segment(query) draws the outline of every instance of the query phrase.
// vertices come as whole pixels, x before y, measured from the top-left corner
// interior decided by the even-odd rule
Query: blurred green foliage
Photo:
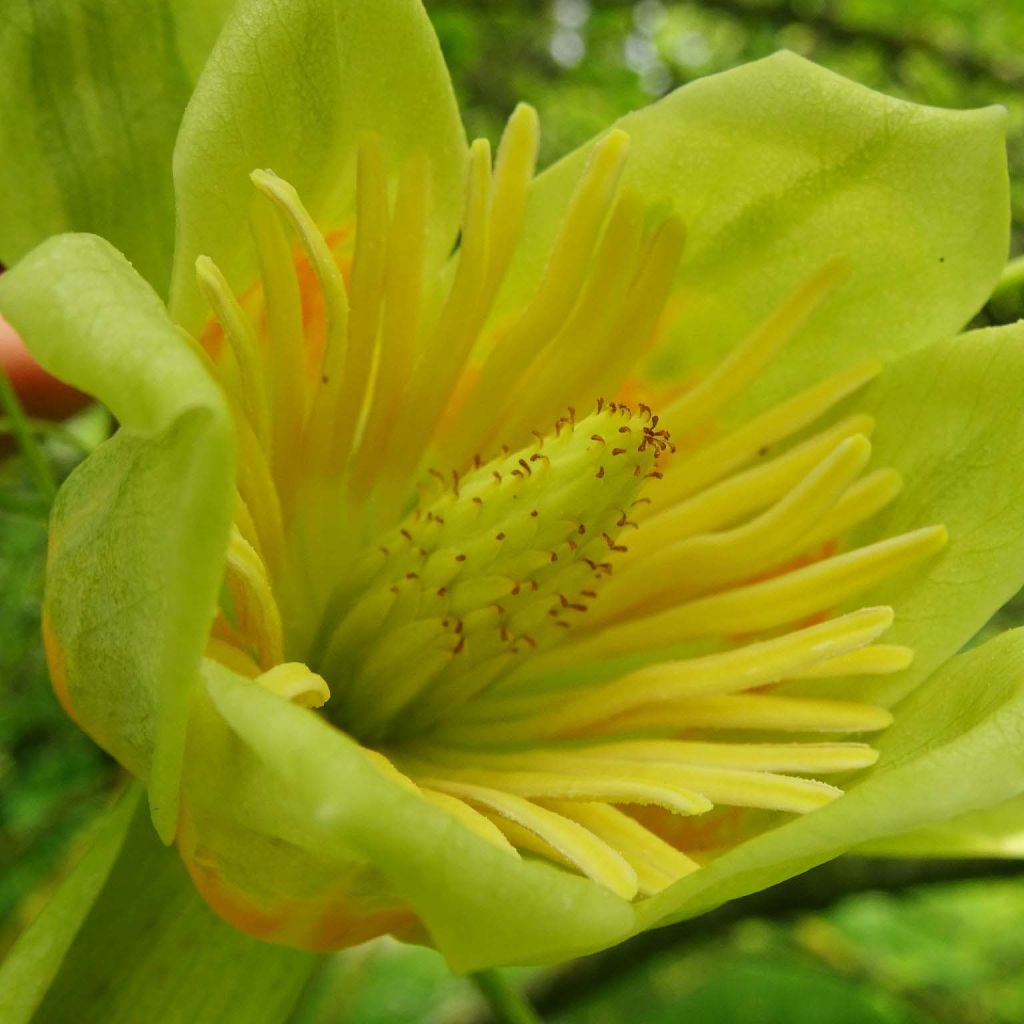
[[[550,163],[617,117],[686,82],[787,47],[878,90],[924,103],[960,108],[1000,102],[1008,109],[1016,249],[1024,248],[1024,4],[1019,0],[708,0],[697,2],[582,0],[426,0],[462,101],[469,133],[496,140],[507,114],[521,98],[539,108],[543,131],[542,162]],[[861,896],[790,925],[751,921],[685,955],[662,953],[552,1019],[566,1024],[691,1021],[778,1024],[1011,1024],[1024,1020],[1024,883],[991,880],[895,896]],[[0,466],[0,952],[33,909],[79,828],[104,803],[117,777],[115,766],[64,716],[49,688],[39,636],[38,612],[45,547],[45,517],[22,464],[14,457]],[[480,1001],[467,981],[451,979],[437,954],[385,941],[333,958],[296,1013],[294,1024],[425,1022],[482,1021]],[[1024,601],[1017,599],[994,619],[990,631],[1024,622]],[[50,440],[46,450],[64,474],[78,457],[69,446]]]

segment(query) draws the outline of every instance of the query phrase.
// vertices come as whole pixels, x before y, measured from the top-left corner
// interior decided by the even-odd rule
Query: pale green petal
[[[863,526],[853,542],[865,542],[937,522],[947,526],[950,544],[941,555],[864,596],[867,604],[892,604],[897,618],[885,641],[909,645],[916,652],[911,667],[897,676],[842,684],[843,691],[891,704],[969,641],[999,607],[1024,584],[1024,417],[1021,413],[1024,390],[1024,323],[978,331],[908,355],[887,368],[872,388],[854,405],[875,417],[873,466],[894,466],[905,478],[904,490],[884,513]]]
[[[9,266],[45,237],[67,231],[93,231],[114,243],[161,294],[167,295],[173,247],[174,215],[171,157],[181,115],[231,0],[133,0],[129,3],[89,0],[65,3],[12,0],[4,5],[0,31],[0,193],[6,197],[0,226],[0,261]]]
[[[339,876],[344,877],[344,858],[372,863],[394,892],[406,899],[425,923],[432,940],[457,971],[473,970],[504,963],[555,962],[615,943],[632,928],[633,907],[596,884],[544,862],[517,859],[480,838],[381,771],[352,740],[311,711],[296,706],[224,670],[208,677],[210,695],[225,720],[262,763],[262,775],[246,779],[245,787],[287,792],[288,800],[262,810],[265,828],[276,827],[289,842],[308,847],[317,862],[333,856],[339,859]]]
[[[261,943],[229,927],[213,915],[195,892],[175,852],[162,848],[137,800],[129,794],[113,812],[92,847],[13,950],[0,972],[5,1024],[139,1024],[172,1024],[278,1024],[285,1021],[318,960],[314,955]]]
[[[798,383],[827,375],[867,355],[887,357],[954,334],[985,301],[1006,258],[1009,219],[1002,108],[954,113],[887,98],[786,52],[770,58],[694,82],[616,123],[633,139],[624,180],[649,200],[671,205],[687,224],[687,244],[680,270],[674,322],[650,370],[658,376],[683,376],[711,365],[813,273],[840,256],[850,262],[850,274],[758,384],[760,399],[791,393]],[[531,193],[524,245],[519,253],[505,301],[521,296],[535,281],[591,145],[585,146],[541,175]]]
[[[446,252],[454,241],[464,174],[465,140],[451,86],[433,30],[418,0],[241,0],[212,53],[184,119],[174,158],[179,224],[171,302],[177,320],[193,327],[201,312],[194,282],[194,261],[199,254],[212,256],[239,290],[251,283],[255,258],[246,242],[252,190],[248,175],[256,168],[269,168],[292,183],[322,230],[341,228],[352,218],[356,148],[360,136],[369,130],[380,134],[393,172],[410,155],[423,150],[433,159],[433,242],[438,252]]]
[[[832,858],[860,844],[877,841],[936,824],[977,809],[989,807],[1024,794],[1024,630],[1014,630],[953,659],[902,702],[894,724],[879,738],[880,762],[852,784],[836,802],[744,843],[638,908],[639,919],[644,926],[697,915],[728,900],[765,888]]]
[[[53,513],[44,611],[54,685],[87,731],[139,776],[149,780],[153,818],[165,839],[173,835],[184,733],[190,697],[218,595],[233,503],[234,460],[232,427],[220,393],[198,357],[174,329],[158,297],[111,246],[94,236],[65,234],[45,242],[0,279],[0,308],[48,371],[105,401],[120,421],[123,429],[82,464],[61,490]]]

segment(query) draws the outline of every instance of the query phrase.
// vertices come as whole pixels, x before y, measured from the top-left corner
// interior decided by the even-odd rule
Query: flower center
[[[875,364],[847,367],[746,420],[734,412],[738,400],[843,278],[841,265],[823,267],[698,384],[668,394],[659,419],[640,401],[605,403],[597,395],[648,394],[629,377],[664,324],[684,240],[679,220],[620,185],[629,139],[615,131],[596,144],[540,274],[523,296],[502,287],[517,247],[537,145],[536,116],[523,106],[511,118],[493,168],[486,142],[470,148],[460,242],[453,257],[431,250],[429,164],[408,159],[391,190],[380,140],[365,139],[359,154],[354,226],[324,237],[289,184],[259,170],[254,232],[261,270],[259,284],[238,298],[209,259],[196,266],[214,315],[201,343],[235,413],[241,469],[222,600],[207,654],[291,701],[318,708],[365,745],[374,763],[510,855],[535,855],[584,874],[624,897],[656,892],[778,814],[811,811],[842,792],[819,777],[867,768],[877,757],[869,745],[840,738],[885,728],[889,711],[820,690],[907,667],[913,652],[876,641],[893,621],[892,609],[858,606],[860,594],[942,548],[945,530],[931,526],[855,548],[846,539],[897,496],[901,480],[891,469],[869,472],[871,417],[832,413],[879,371]]]
[[[367,742],[421,731],[468,703],[506,673],[519,656],[554,647],[596,596],[595,585],[611,573],[614,556],[626,548],[616,538],[629,523],[629,511],[668,441],[648,411],[635,415],[626,406],[614,406],[576,422],[572,413],[528,448],[504,455],[461,476],[437,474],[440,494],[426,501],[359,560],[325,617],[325,627],[308,660],[334,686],[333,715],[340,725]]]

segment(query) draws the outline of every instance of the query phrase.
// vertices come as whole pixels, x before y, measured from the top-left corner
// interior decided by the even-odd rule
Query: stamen
[[[387,175],[381,141],[375,133],[360,139],[357,158],[357,225],[351,284],[351,304],[349,324],[348,354],[339,394],[333,448],[329,461],[332,473],[341,473],[350,454],[369,393],[372,367],[384,301],[385,275],[389,259]]]
[[[730,475],[755,458],[764,450],[805,428],[845,398],[862,387],[879,373],[881,364],[871,361],[843,371],[813,386],[764,413],[716,441],[701,448],[689,456],[682,456],[675,462],[660,498],[666,505],[684,499]]]
[[[870,456],[870,443],[861,435],[842,442],[788,494],[754,520],[734,529],[684,540],[647,559],[631,561],[627,570],[607,585],[598,614],[587,625],[591,630],[630,607],[640,607],[649,612],[758,574],[780,563],[793,547],[806,547],[806,536],[836,504]]]
[[[240,377],[242,406],[262,446],[267,448],[270,437],[269,403],[265,388],[266,376],[264,372],[258,342],[242,308],[217,265],[208,256],[200,256],[196,261],[195,268],[199,289],[223,327],[231,348]]]
[[[637,515],[644,520],[644,527],[633,542],[637,558],[697,534],[723,529],[743,520],[748,515],[762,511],[792,488],[817,464],[846,439],[859,435],[870,437],[875,423],[869,416],[854,415],[771,459],[734,475],[678,503],[665,508],[659,505],[638,510]],[[666,496],[663,489],[658,498],[663,502]]]
[[[520,854],[491,820],[470,807],[465,801],[449,794],[431,789],[421,789],[422,794],[427,801],[450,814],[471,831],[516,859],[520,859]]]
[[[587,171],[571,201],[545,273],[531,302],[488,357],[482,368],[476,386],[452,425],[444,451],[448,460],[459,465],[466,461],[466,443],[489,435],[494,407],[500,406],[507,389],[551,340],[572,309],[580,292],[594,246],[615,194],[625,163],[628,147],[628,135],[616,130],[609,133],[595,148]]]
[[[849,268],[845,261],[836,261],[825,266],[755,330],[748,339],[731,352],[706,379],[663,412],[662,419],[677,437],[681,437],[707,421],[747,388],[806,321],[810,314],[821,302],[847,275]]]
[[[547,668],[585,658],[592,661],[640,650],[654,650],[697,637],[737,635],[762,631],[795,622],[837,606],[895,573],[939,552],[948,541],[944,527],[927,527],[797,569],[782,576],[685,603],[675,608],[611,628],[586,638],[584,652],[575,648],[564,648],[550,656]]]
[[[447,722],[440,734],[453,743],[474,743],[486,736],[493,742],[514,742],[531,736],[535,739],[582,734],[596,723],[611,720],[633,709],[647,707],[653,711],[694,698],[735,693],[802,676],[816,676],[820,668],[867,647],[890,626],[893,616],[890,608],[864,609],[770,639],[719,653],[678,661],[661,662],[630,673],[610,683],[589,687],[585,693],[549,694],[517,698],[523,687],[509,688],[507,699],[479,703],[474,710],[480,725],[474,731],[469,714],[461,716],[464,724]],[[660,726],[689,721],[684,710],[681,718],[672,718],[676,708],[657,719]]]
[[[645,895],[654,894],[698,868],[697,863],[653,833],[627,814],[608,804],[577,801],[547,801],[545,806],[559,814],[582,825],[605,843],[622,854],[637,874],[640,892]]]
[[[797,679],[801,678],[820,679],[848,676],[891,674],[907,668],[913,662],[913,651],[909,648],[897,645],[873,645],[825,660],[815,665],[795,672],[790,678]]]
[[[251,226],[258,253],[267,321],[266,365],[273,417],[274,442],[272,459],[274,475],[284,502],[289,503],[296,489],[301,462],[296,457],[307,410],[306,357],[301,295],[291,245],[274,205],[263,193],[256,192],[252,207]]]
[[[330,691],[324,679],[300,663],[283,663],[262,674],[256,681],[265,688],[291,702],[307,708],[318,708],[330,699]]]
[[[491,188],[490,150],[485,140],[478,140],[470,149],[463,228],[454,279],[448,297],[426,344],[410,385],[412,392],[396,427],[391,453],[393,491],[400,489],[392,498],[404,498],[400,488],[417,463],[426,443],[432,436],[478,334],[486,309],[483,299],[488,270],[491,225],[489,203]]]
[[[244,538],[238,528],[233,526],[230,537],[225,574],[225,581],[231,595],[234,613],[234,622],[230,631],[237,634],[252,650],[258,663],[265,667],[274,666],[283,659],[283,634],[279,612],[264,565],[256,551]]]
[[[430,166],[425,155],[419,154],[411,159],[400,179],[387,242],[389,256],[384,283],[384,302],[377,373],[373,396],[352,474],[351,488],[358,501],[367,494],[385,456],[403,395],[411,376],[423,310],[423,280],[429,208]]]
[[[637,892],[638,882],[634,871],[622,856],[579,824],[511,793],[481,785],[445,780],[423,780],[424,786],[477,804],[533,833],[577,867],[581,872],[625,899],[631,899]]]

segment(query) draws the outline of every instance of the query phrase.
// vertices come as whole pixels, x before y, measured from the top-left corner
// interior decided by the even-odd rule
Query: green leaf
[[[11,953],[0,974],[6,1023],[58,1024],[73,1020],[82,1024],[173,1024],[186,1021],[190,1024],[276,1024],[285,1020],[319,959],[314,955],[264,944],[233,929],[215,916],[197,895],[175,852],[162,848],[133,791],[121,801],[84,858]]]
[[[806,816],[788,822],[741,845],[637,908],[642,927],[696,915],[728,900],[763,889],[865,843],[888,839],[1024,795],[1024,630],[1014,630],[953,659],[918,688],[898,708],[895,722],[879,741],[880,761],[851,785],[839,800]]]
[[[113,5],[105,0],[64,3],[54,0],[10,0],[0,23],[0,191],[9,198],[0,227],[0,262],[11,265],[45,237],[67,231],[91,231],[106,237],[125,253],[143,276],[163,295],[169,286],[174,227],[171,157],[181,115],[206,56],[232,0],[128,0]]]
[[[194,261],[201,253],[214,258],[238,292],[250,285],[256,262],[246,241],[253,190],[248,175],[256,168],[269,168],[293,184],[315,220],[324,231],[345,227],[353,215],[355,157],[359,136],[370,131],[380,134],[393,173],[407,157],[422,150],[433,159],[433,244],[438,257],[446,255],[454,239],[460,209],[465,153],[464,136],[451,86],[433,31],[419,0],[242,0],[218,41],[184,119],[174,158],[179,228],[171,306],[178,321],[193,328],[202,312],[194,279]]]
[[[206,736],[194,745],[198,755],[212,758],[208,764],[188,764],[194,785],[185,802],[207,800],[222,811],[208,823],[223,830],[221,836],[199,833],[206,854],[214,853],[236,817],[235,846],[221,851],[254,874],[254,881],[269,887],[276,878],[283,903],[294,898],[289,879],[322,875],[332,864],[336,881],[343,881],[359,863],[371,866],[383,894],[408,902],[423,921],[432,941],[457,971],[477,970],[498,964],[555,962],[613,944],[629,932],[634,917],[631,905],[584,878],[541,861],[521,860],[474,834],[446,812],[434,807],[378,766],[360,746],[315,713],[286,702],[263,688],[210,662],[206,685],[221,723],[208,716]],[[370,903],[372,876],[359,875],[354,899]],[[255,863],[261,845],[268,863]],[[219,727],[222,735],[218,742],[208,732]]]
[[[102,816],[88,849],[64,884],[56,891],[43,912],[21,936],[0,967],[0,994],[7,1024],[27,1024],[44,998],[84,921],[92,909],[122,848],[127,830],[138,807],[140,790],[136,787],[125,794],[110,812]]]
[[[157,827],[169,841],[177,821],[177,794],[188,709],[220,586],[234,494],[233,429],[220,392],[198,357],[176,331],[155,294],[109,244],[95,237],[68,235],[48,240],[0,279],[0,310],[20,332],[45,369],[103,400],[122,423],[121,431],[83,463],[62,488],[53,511],[44,613],[51,671],[57,691],[84,729],[150,786],[150,802]]]
[[[914,648],[914,664],[896,676],[845,682],[838,688],[861,699],[892,704],[965,645],[1024,582],[1024,532],[1020,513],[1024,506],[1024,422],[1020,414],[1020,397],[1024,390],[1024,324],[982,330],[909,354],[888,367],[855,407],[876,417],[872,465],[897,467],[905,479],[904,489],[887,510],[864,525],[852,542],[865,542],[934,523],[946,525],[950,540],[945,552],[911,572],[900,575],[863,597],[864,603],[892,605],[898,614],[885,642],[902,643]],[[816,683],[817,693],[831,689]]]
[[[798,385],[874,354],[883,358],[953,335],[983,303],[1002,270],[1008,239],[1008,187],[1003,137],[1006,112],[996,107],[960,113],[924,107],[885,97],[786,52],[697,81],[616,123],[631,136],[632,149],[623,180],[651,201],[669,203],[687,224],[687,246],[680,269],[674,319],[650,368],[654,375],[680,377],[711,366],[817,270],[839,257],[848,259],[852,272],[757,383],[758,403],[792,393]],[[520,299],[540,274],[567,200],[592,146],[591,142],[541,175],[531,193],[525,232],[504,301]]]

